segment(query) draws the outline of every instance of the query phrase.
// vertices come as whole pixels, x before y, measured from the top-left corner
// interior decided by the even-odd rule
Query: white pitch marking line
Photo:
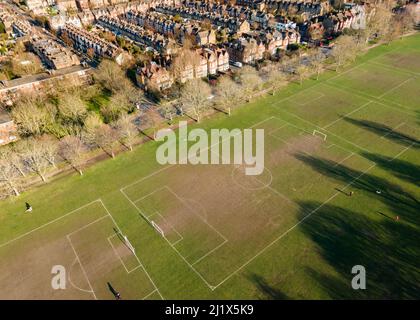
[[[66,236],[72,248],[77,260],[78,260],[79,264],[86,279],[88,283],[90,288],[91,288],[91,291],[94,296],[95,300],[98,300],[96,296],[95,292],[90,282],[89,277],[88,277],[84,267],[83,266],[79,257],[76,250],[75,249],[71,240],[70,236],[68,235]]]
[[[146,300],[146,299],[157,291],[157,289],[154,290],[150,293],[144,297],[143,296],[142,300]]]
[[[384,99],[379,100],[379,98],[365,93],[361,94],[354,91],[352,93],[356,96],[357,96],[366,100],[371,99],[375,103],[380,104],[386,107],[407,115],[415,116],[416,115],[414,112],[410,111],[410,109],[403,105],[393,101],[391,101]],[[336,84],[337,83],[333,84],[327,83],[329,84],[325,84],[331,88],[334,88],[343,92],[349,93],[347,92],[345,88],[340,85]],[[404,109],[402,111],[401,108],[397,108],[394,106],[389,105],[388,103],[390,103],[395,104],[400,106]]]
[[[167,219],[162,216],[159,212],[156,212],[156,214],[160,216],[164,222],[168,224],[173,231],[179,236],[179,239],[178,240],[174,242],[174,245],[180,241],[182,241],[184,238],[183,237],[171,223],[167,222]]]
[[[97,199],[80,207],[65,214],[64,215],[57,218],[46,223],[19,236],[4,243],[0,244],[0,248],[9,244],[26,236],[34,232],[47,226],[76,212],[96,202],[99,202],[99,200]]]
[[[228,240],[224,240],[224,241],[214,248],[192,263],[191,264],[192,266],[198,263],[204,259],[215,251],[219,249],[221,247],[228,242]]]
[[[90,293],[94,293],[90,290],[83,289],[74,284],[72,280],[71,279],[71,272],[68,273],[68,278],[69,282],[72,286],[73,287],[78,290],[82,292]],[[76,256],[75,259],[71,266],[71,269],[77,262],[78,264],[78,260]],[[80,266],[80,263],[79,264]]]
[[[408,74],[413,75],[420,75],[420,73],[407,70],[392,66],[387,65],[379,62],[375,61],[375,59],[372,60],[368,62],[371,64],[372,64],[380,66],[391,71],[398,72],[399,72],[406,75]]]
[[[324,130],[326,131],[331,135],[344,141],[356,147],[361,150],[365,151],[366,152],[371,152],[365,148],[358,145],[340,136],[339,136],[328,130]],[[307,123],[321,130],[323,129],[309,121],[298,116],[285,110],[281,110],[281,111],[286,113],[301,120],[302,121]]]
[[[121,257],[117,251],[114,245],[112,244],[111,239],[117,236],[118,235],[114,234],[110,236],[107,239],[113,250],[115,254],[119,259],[127,273],[128,274],[129,274],[134,271],[141,267],[141,264],[139,264],[135,267],[130,270],[129,271]]]
[[[77,233],[82,230],[89,227],[94,224],[95,224],[100,221],[108,217],[108,214],[107,214],[103,216],[77,229],[66,235],[69,236],[70,236],[76,233]]]
[[[320,93],[320,95],[312,99],[311,100],[304,103],[302,103],[296,102],[301,106],[305,106],[324,97],[326,96],[322,93]]]
[[[372,100],[370,100],[354,110],[353,110],[346,114],[333,121],[321,129],[325,129],[324,130],[338,122],[352,114],[364,108],[371,103],[372,103]]]
[[[236,274],[254,260],[263,253],[269,248],[273,245],[279,240],[285,236],[294,229],[301,224],[307,219],[320,209],[322,207],[329,202],[339,194],[339,192],[337,192],[333,195],[318,207],[304,217],[298,222],[293,226],[286,231],[281,235],[274,240],[258,253],[250,259],[244,264],[233,272],[213,288],[215,289],[231,278],[232,276]],[[344,187],[343,190],[344,190],[351,185],[362,176],[365,174],[375,166],[377,164],[373,164],[366,170]]]
[[[177,198],[191,210],[191,212],[206,224],[222,238],[227,241],[228,239],[213,226],[204,219],[199,215],[196,214],[194,209],[182,198],[168,186],[166,185],[165,187]]]
[[[124,193],[124,190],[137,184],[151,177],[160,173],[161,172],[173,167],[178,166],[177,164],[171,164],[173,165],[168,165],[162,168],[157,170],[150,174],[136,181],[121,188],[120,191]],[[211,145],[204,149],[203,148],[204,151],[209,150],[211,150],[212,147],[217,145],[226,140],[230,140],[232,138],[230,137],[223,139]],[[276,117],[272,116],[271,116],[255,124],[250,127],[251,128],[274,118]],[[130,202],[132,202],[131,199]]]
[[[413,142],[413,143],[405,148],[396,155],[390,160],[387,160],[390,162],[396,159],[408,150],[414,145],[417,143],[415,142]]]
[[[141,262],[139,258],[136,253],[133,253],[137,260],[141,266],[146,275],[153,285],[162,299],[163,301],[164,299],[164,298],[160,292],[160,291],[153,280],[148,272]],[[114,224],[117,228],[120,233],[123,234],[120,228],[114,219],[112,215],[101,199],[99,199],[99,200],[104,208],[107,212]],[[136,207],[135,204],[134,206]]]
[[[394,87],[386,91],[386,92],[379,96],[377,97],[380,99],[389,93],[397,89],[405,84],[410,81],[414,79],[415,78],[411,78],[407,79]]]
[[[384,139],[385,138],[389,135],[393,133],[393,131],[394,131],[402,126],[406,124],[406,122],[403,122],[401,123],[395,127],[393,128],[387,133],[380,137],[380,139]]]

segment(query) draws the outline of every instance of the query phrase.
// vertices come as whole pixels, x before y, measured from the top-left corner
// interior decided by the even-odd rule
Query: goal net
[[[127,236],[124,235],[124,237],[123,235],[124,241],[127,246],[130,250],[131,251],[132,251],[134,255],[135,253],[135,249],[133,245],[132,247],[132,245],[128,239]]]
[[[160,228],[158,224],[157,224],[153,221],[151,221],[152,226],[154,227],[156,231],[160,233],[163,236],[161,237],[165,237],[164,231]]]
[[[317,130],[313,130],[313,131],[312,135],[314,136],[318,136],[322,138],[325,142],[327,138],[327,135],[324,133]]]

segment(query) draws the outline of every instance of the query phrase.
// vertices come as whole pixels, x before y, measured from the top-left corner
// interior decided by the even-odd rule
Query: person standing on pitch
[[[121,298],[120,293],[114,289],[110,283],[108,281],[107,283],[108,287],[111,292],[114,296],[116,300],[120,300]]]
[[[25,203],[26,207],[26,211],[24,212],[31,212],[32,210],[32,206],[27,202]]]

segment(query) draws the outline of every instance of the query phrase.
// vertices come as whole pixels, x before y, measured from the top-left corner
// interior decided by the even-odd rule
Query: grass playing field
[[[260,176],[245,176],[243,167],[235,165],[183,165],[161,166],[155,160],[156,143],[148,143],[134,150],[88,168],[83,177],[76,175],[68,176],[0,203],[0,283],[3,289],[0,298],[113,299],[106,282],[120,292],[123,299],[157,299],[198,298],[243,299],[418,298],[420,291],[420,187],[420,97],[420,36],[416,35],[371,50],[341,73],[327,71],[318,81],[308,80],[301,86],[294,83],[275,96],[268,96],[237,109],[230,118],[221,114],[197,126],[205,128],[260,128],[265,130],[265,170]],[[367,272],[367,290],[353,290],[351,286],[353,265],[363,265]],[[66,290],[52,290],[52,265],[63,265],[66,271]],[[123,239],[125,234],[136,250],[132,253]],[[32,213],[24,213],[26,201],[34,207]]]

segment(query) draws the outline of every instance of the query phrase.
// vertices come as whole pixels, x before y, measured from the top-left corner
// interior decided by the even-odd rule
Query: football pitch
[[[328,71],[317,81],[310,79],[302,85],[293,84],[274,96],[268,96],[237,109],[231,117],[220,115],[190,127],[215,128],[265,129],[265,168],[260,176],[247,176],[241,165],[158,165],[154,154],[160,143],[152,142],[88,168],[83,177],[73,175],[59,178],[46,185],[0,203],[0,283],[3,288],[0,299],[112,299],[107,282],[119,291],[123,299],[271,299],[416,298],[420,293],[420,202],[420,90],[420,36],[416,35],[371,50],[353,65],[338,73]],[[367,271],[367,290],[353,290],[351,286],[353,265],[364,265]],[[57,265],[65,268],[66,290],[52,289],[52,267]],[[26,200],[34,207],[33,213],[23,213]]]

